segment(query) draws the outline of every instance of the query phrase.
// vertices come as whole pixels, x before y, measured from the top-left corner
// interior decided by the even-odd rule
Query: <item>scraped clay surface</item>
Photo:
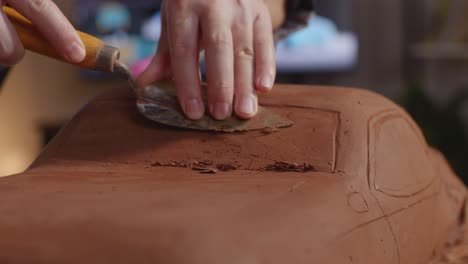
[[[446,244],[464,222],[465,187],[452,172],[444,158],[436,151],[428,147],[419,129],[407,114],[391,102],[379,96],[361,90],[324,87],[277,86],[272,93],[261,100],[261,104],[292,120],[295,125],[291,128],[228,134],[218,134],[169,128],[152,123],[139,115],[130,92],[123,89],[96,99],[81,111],[25,173],[0,180],[0,263],[168,263],[172,264],[259,263],[279,264],[292,263],[427,263],[442,255]]]

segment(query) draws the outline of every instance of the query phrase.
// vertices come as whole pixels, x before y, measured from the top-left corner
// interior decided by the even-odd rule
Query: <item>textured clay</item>
[[[196,264],[243,263],[253,264],[368,263],[428,263],[442,255],[444,249],[464,222],[465,187],[453,173],[442,155],[428,146],[420,130],[406,113],[393,103],[377,95],[361,90],[324,87],[279,86],[270,94],[262,98],[261,104],[295,122],[291,128],[226,134],[192,131],[169,128],[148,121],[138,113],[131,93],[124,89],[99,97],[84,108],[62,131],[28,170],[22,174],[0,179],[0,263],[140,263]]]

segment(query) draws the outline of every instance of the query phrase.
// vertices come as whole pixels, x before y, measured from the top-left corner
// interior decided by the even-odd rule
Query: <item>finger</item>
[[[234,72],[233,57],[233,48],[231,28],[230,23],[226,23],[227,19],[222,17],[225,12],[219,12],[215,11],[203,18],[202,23],[202,32],[205,51],[206,71],[208,88],[207,92],[210,112],[213,117],[220,120],[227,118],[232,114],[232,108],[234,80],[233,76]]]
[[[6,15],[2,10],[0,5],[0,36],[1,34],[0,41],[0,64],[7,66],[13,65],[17,63],[21,60],[24,55],[24,48],[20,41],[18,36],[12,25],[8,19]]]
[[[262,9],[257,18],[254,24],[254,39],[255,61],[255,85],[257,90],[265,92],[270,91],[273,86],[276,74],[276,70],[275,53],[273,36],[272,31],[272,26],[270,16],[266,9]]]
[[[150,62],[148,66],[138,78],[137,83],[138,87],[144,87],[156,81],[168,79],[171,77],[171,63],[170,58],[169,49],[164,47],[159,46],[157,52]]]
[[[137,82],[137,87],[144,87],[156,81],[167,79],[171,77],[171,66],[170,53],[168,41],[167,36],[167,26],[166,17],[163,12],[162,19],[162,29],[157,51],[155,55],[148,66],[140,76],[138,77]]]
[[[149,57],[139,60],[138,61],[131,64],[130,63],[129,69],[133,77],[136,79],[146,70],[152,61],[152,59],[155,57],[153,56],[154,57]]]
[[[62,56],[70,62],[75,63],[79,63],[84,59],[86,52],[83,44],[76,31],[59,9],[51,0],[9,0],[8,4],[29,19],[37,28],[50,42]]]
[[[258,109],[258,101],[255,93],[254,92],[254,58],[253,35],[253,23],[246,16],[233,26],[234,52],[234,101],[234,110],[237,116],[244,119],[248,119],[254,116]]]
[[[201,88],[201,81],[199,76],[198,47],[198,19],[194,13],[186,6],[180,8],[180,4],[176,6],[171,5],[172,2],[168,2],[168,30],[173,77],[175,82],[180,103],[185,114],[191,119],[200,119],[204,113],[204,105],[202,101]]]

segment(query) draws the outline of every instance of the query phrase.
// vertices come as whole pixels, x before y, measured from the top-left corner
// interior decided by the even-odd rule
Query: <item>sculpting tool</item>
[[[131,73],[126,65],[119,61],[120,52],[118,48],[107,45],[101,40],[95,37],[79,31],[77,31],[86,49],[86,57],[81,63],[73,64],[81,68],[105,72],[122,74],[128,78],[130,85],[137,97],[137,105],[140,112],[147,118],[156,122],[170,126],[191,129],[212,131],[229,132],[256,130],[267,128],[280,128],[292,126],[292,122],[276,114],[265,108],[259,107],[259,112],[255,117],[249,120],[243,120],[233,117],[223,121],[216,120],[207,114],[199,120],[191,120],[186,117],[179,105],[175,92],[174,86],[172,82],[159,82],[141,89],[137,89],[135,81]],[[26,49],[64,62],[68,63],[52,46],[41,34],[29,20],[13,9],[8,7],[3,7],[3,10],[6,14],[15,28],[21,41]]]
[[[134,88],[134,84],[133,79],[129,71],[125,65],[118,61],[120,54],[119,49],[105,44],[102,40],[82,32],[78,31],[79,37],[81,38],[86,50],[86,57],[82,62],[75,64],[77,66],[81,68],[86,69],[112,73],[113,72],[119,72],[125,74],[131,81],[132,88]],[[3,6],[3,10],[16,30],[20,40],[25,48],[36,53],[68,63],[52,46],[49,42],[35,27],[30,21],[15,10],[9,7]]]

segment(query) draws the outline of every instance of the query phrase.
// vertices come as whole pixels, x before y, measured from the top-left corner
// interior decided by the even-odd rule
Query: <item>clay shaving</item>
[[[306,163],[301,164],[282,162],[275,162],[274,164],[266,166],[265,171],[286,172],[307,172],[316,171],[315,167],[311,165]]]
[[[211,161],[208,160],[204,161],[194,161],[190,163],[184,161],[180,162],[175,161],[171,161],[167,163],[156,162],[151,165],[154,167],[168,167],[189,168],[194,171],[204,174],[214,174],[220,172],[225,172],[234,171],[239,168],[235,166],[230,164],[215,164]],[[274,164],[268,165],[264,168],[259,170],[262,171],[289,172],[314,172],[316,171],[315,167],[309,164],[305,163],[299,164],[295,163],[279,162],[275,162]]]

